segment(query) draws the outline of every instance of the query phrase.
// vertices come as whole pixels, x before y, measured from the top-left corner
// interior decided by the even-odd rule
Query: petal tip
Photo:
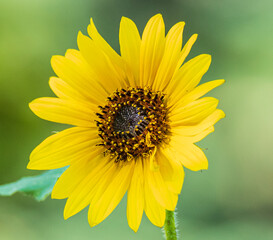
[[[202,170],[207,170],[208,168],[208,161],[206,161],[203,166]]]
[[[30,161],[27,166],[26,168],[32,170],[34,170],[32,162]]]
[[[53,55],[50,60],[50,63],[54,71],[56,71],[58,64],[61,63],[64,57],[60,55]]]
[[[211,61],[211,57],[212,58],[210,54],[203,54],[203,56],[206,60]]]
[[[121,22],[130,20],[130,19],[124,16],[121,17]]]
[[[191,37],[194,42],[197,40],[198,36],[199,35],[195,33],[195,35],[194,33]]]
[[[63,214],[64,220],[66,220],[72,216],[73,214],[70,213],[72,212],[68,210],[67,205],[68,204],[66,204]]]
[[[36,106],[37,100],[38,99],[35,99],[31,101],[28,105],[30,109],[34,114],[35,112]]]
[[[64,220],[66,220],[70,217],[64,214],[66,213],[63,214]]]
[[[150,18],[149,23],[150,21],[154,22],[158,21],[163,22],[163,17],[161,13],[159,13]]]
[[[51,195],[51,199],[62,199],[65,197],[60,197],[60,193],[59,195],[55,187],[57,185],[55,184],[52,190]]]
[[[50,60],[50,61],[52,67],[56,59],[57,55],[53,55]]]
[[[50,87],[52,87],[56,81],[57,80],[56,77],[50,77],[48,83]]]
[[[80,30],[77,35],[77,40],[78,40],[83,37],[83,34]]]
[[[182,21],[177,23],[179,28],[182,29],[184,28],[185,24],[185,23],[186,22]]]
[[[56,196],[56,194],[52,189],[51,195],[51,199],[58,199]]]
[[[130,229],[131,228],[136,234],[139,228],[139,226],[130,226],[129,224]]]
[[[224,118],[226,117],[226,114],[222,111],[221,117]]]
[[[88,222],[91,228],[92,227],[93,227],[99,224],[99,223],[94,222],[93,220],[89,218],[88,221]]]
[[[160,13],[155,14],[153,17],[158,18],[162,18],[162,14]]]
[[[131,19],[124,16],[122,16],[120,22],[120,29],[122,25],[122,27],[125,26],[129,26],[133,24],[134,26],[134,23]]]
[[[80,31],[79,30],[77,37],[77,42],[79,45],[79,42],[83,40],[86,36]]]

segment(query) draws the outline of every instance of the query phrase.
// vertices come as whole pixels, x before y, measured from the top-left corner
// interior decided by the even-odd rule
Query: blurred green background
[[[187,240],[204,239],[238,240],[245,239],[273,239],[273,158],[272,147],[273,139],[272,112],[273,96],[273,46],[273,0],[254,1],[216,0],[175,1],[129,0],[84,0],[75,1],[69,0],[8,0],[0,0],[0,184],[11,182],[23,176],[38,174],[39,172],[27,170],[28,157],[33,148],[55,130],[59,130],[65,127],[41,120],[29,111],[28,103],[35,98],[43,96],[53,96],[48,85],[48,78],[54,74],[50,65],[51,55],[63,55],[68,48],[76,48],[77,31],[82,30],[84,34],[92,16],[100,32],[118,52],[118,29],[121,16],[127,16],[135,21],[141,33],[148,18],[159,12],[163,14],[167,30],[175,23],[182,20],[186,21],[184,41],[193,33],[199,33],[199,37],[189,57],[202,53],[212,54],[212,64],[203,81],[225,78],[227,83],[210,94],[220,99],[220,106],[226,113],[227,117],[216,125],[216,131],[201,142],[200,146],[204,148],[210,164],[208,171],[196,172],[187,171],[184,185],[177,207],[180,234]],[[85,210],[68,220],[63,220],[62,214],[65,201],[48,199],[40,204],[30,198],[18,194],[9,198],[0,198],[0,240],[24,239],[68,239],[120,239],[163,239],[160,229],[152,225],[144,215],[139,231],[135,234],[128,226],[126,218],[126,198],[108,218],[97,227],[90,228],[87,221],[87,211]]]

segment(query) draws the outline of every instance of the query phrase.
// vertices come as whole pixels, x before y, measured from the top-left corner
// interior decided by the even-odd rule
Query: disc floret
[[[155,147],[156,146],[167,141],[169,133],[169,129],[166,106],[164,102],[164,94],[161,92],[154,92],[147,88],[135,87],[137,88],[131,88],[118,90],[110,97],[108,97],[107,103],[104,107],[99,106],[101,112],[96,114],[98,117],[97,123],[99,136],[102,140],[101,144],[106,148],[105,153],[110,155],[114,158],[116,162],[123,161],[129,161],[138,157],[150,155]]]

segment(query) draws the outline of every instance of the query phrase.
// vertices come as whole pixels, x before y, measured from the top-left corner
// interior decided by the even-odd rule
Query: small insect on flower
[[[70,166],[57,181],[52,193],[52,198],[59,199],[67,198],[64,214],[65,220],[89,205],[88,219],[91,227],[99,224],[112,212],[127,191],[127,214],[128,224],[134,231],[138,230],[144,210],[151,223],[160,227],[164,224],[166,210],[174,211],[182,187],[184,176],[183,167],[196,171],[208,168],[208,162],[202,150],[194,144],[202,139],[214,130],[214,124],[225,116],[222,110],[217,109],[218,100],[212,97],[203,97],[207,92],[224,83],[224,80],[216,80],[197,86],[209,67],[211,60],[210,55],[202,54],[184,63],[198,35],[193,35],[182,48],[182,37],[184,22],[180,22],[174,25],[165,36],[165,26],[161,15],[157,14],[149,20],[141,37],[134,22],[124,16],[121,20],[119,36],[120,46],[120,55],[111,48],[98,32],[92,19],[88,29],[89,38],[80,32],[77,39],[79,50],[67,50],[65,56],[53,56],[51,63],[57,77],[50,78],[49,85],[57,97],[36,99],[30,103],[31,110],[42,119],[74,126],[48,137],[34,149],[30,156],[29,169],[45,170]]]

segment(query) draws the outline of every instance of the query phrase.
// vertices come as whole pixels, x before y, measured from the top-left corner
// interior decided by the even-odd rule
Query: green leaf
[[[68,167],[63,167],[65,168],[61,168],[47,171],[39,175],[35,176],[25,177],[15,182],[3,185],[0,186],[0,196],[10,196],[18,192],[20,192],[29,195],[33,197],[38,201],[42,201],[46,199],[49,194],[51,193],[54,186],[57,180],[60,176],[67,168]]]

